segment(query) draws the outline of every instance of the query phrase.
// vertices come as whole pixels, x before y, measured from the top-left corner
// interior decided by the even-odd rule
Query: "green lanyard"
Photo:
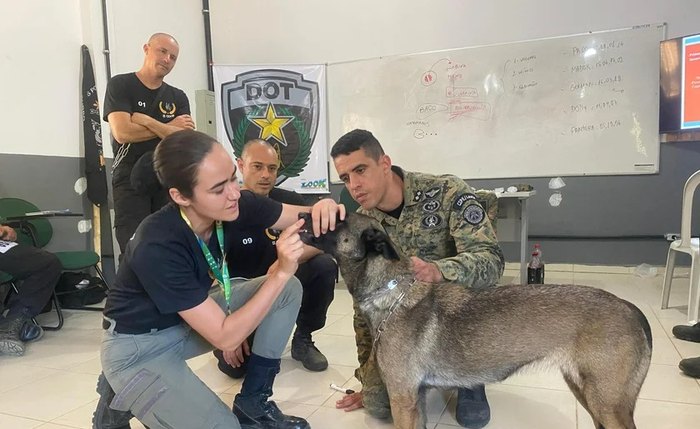
[[[227,315],[231,313],[230,309],[231,293],[231,286],[227,263],[226,262],[226,255],[224,251],[224,243],[223,226],[221,221],[216,221],[216,232],[222,257],[221,264],[221,269],[217,264],[207,245],[199,236],[195,234],[197,240],[213,275],[217,283],[222,289],[225,295]],[[192,230],[192,226],[190,221],[182,210],[180,209],[181,216]]]

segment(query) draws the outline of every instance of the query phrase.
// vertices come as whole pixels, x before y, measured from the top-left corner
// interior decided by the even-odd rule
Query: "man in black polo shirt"
[[[165,83],[164,79],[175,66],[179,53],[179,45],[172,36],[164,33],[154,33],[143,47],[144,53],[144,61],[142,67],[136,72],[117,75],[111,78],[107,85],[104,106],[104,120],[109,121],[112,137],[112,147],[115,154],[112,177],[115,218],[114,224],[116,237],[122,254],[125,250],[126,245],[143,219],[159,209],[169,201],[167,191],[158,186],[149,196],[131,186],[131,173],[139,158],[148,152],[153,151],[162,138],[179,130],[195,128],[190,114],[189,100],[183,91]]]
[[[320,329],[325,325],[327,310],[334,297],[334,289],[337,276],[337,266],[332,257],[306,245],[296,276],[303,286],[303,297],[292,341],[291,355],[296,360],[301,361],[304,367],[311,371],[324,371],[328,365],[327,359],[315,346],[310,333]],[[273,146],[265,140],[255,139],[246,143],[238,161],[238,166],[243,178],[243,188],[285,204],[300,205],[307,205],[300,194],[274,187],[280,162],[278,154]],[[256,229],[248,228],[237,230],[231,251],[237,255],[229,269],[232,276],[253,278],[265,275],[276,262],[277,256],[275,245],[279,232],[268,229]],[[225,363],[219,350],[214,352],[219,360],[219,368],[230,377],[239,378],[245,374],[245,366],[234,368]]]

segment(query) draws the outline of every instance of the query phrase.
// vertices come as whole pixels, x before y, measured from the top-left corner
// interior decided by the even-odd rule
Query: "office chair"
[[[38,218],[20,222],[5,222],[16,228],[18,235],[18,242],[40,248],[46,246],[52,238],[53,230],[51,223],[46,218]],[[107,289],[108,283],[99,267],[100,257],[96,252],[88,250],[86,251],[61,251],[52,253],[59,259],[64,271],[81,271],[93,268]],[[0,218],[4,218],[24,215],[28,213],[40,211],[35,205],[25,200],[17,198],[0,198]],[[44,327],[49,330],[57,330],[61,328],[63,323],[63,315],[55,290],[51,297],[59,320],[58,326]],[[101,311],[101,308],[91,307],[83,307],[87,310]]]
[[[52,293],[50,300],[57,315],[58,322],[54,326],[46,325],[40,326],[47,331],[57,331],[61,329],[64,323],[64,319],[59,301],[55,289]],[[0,271],[0,285],[5,284],[10,284],[10,293],[20,294],[16,284],[17,279],[8,273]],[[33,322],[38,325],[36,318],[32,317]]]

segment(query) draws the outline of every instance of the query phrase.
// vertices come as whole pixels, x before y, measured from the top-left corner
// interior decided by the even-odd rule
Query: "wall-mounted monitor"
[[[659,133],[673,133],[694,130],[700,130],[700,34],[661,41],[660,47],[660,108]]]

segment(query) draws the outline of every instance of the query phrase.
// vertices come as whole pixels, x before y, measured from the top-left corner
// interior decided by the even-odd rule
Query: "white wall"
[[[0,92],[2,99],[0,106],[0,122],[5,131],[0,143],[0,153],[76,157],[82,157],[80,94],[80,45],[85,44],[90,48],[95,72],[99,98],[102,104],[106,83],[101,4],[100,0],[34,0],[22,1],[0,0]],[[152,33],[160,31],[173,34],[180,43],[180,57],[175,68],[166,81],[184,90],[190,99],[192,111],[195,111],[195,90],[207,88],[207,80],[201,0],[109,0],[108,13],[112,75],[137,70],[141,65],[143,58],[142,47]],[[105,156],[112,157],[107,124],[103,122],[103,135]]]
[[[178,60],[173,70],[166,78],[166,82],[183,90],[188,96],[193,117],[196,111],[195,91],[199,89],[207,89],[207,75],[202,0],[109,0],[108,5],[108,14],[112,75],[135,71],[141,67],[143,60],[143,46],[152,33],[163,32],[173,35],[179,43],[180,49]],[[104,96],[103,90],[100,97]]]
[[[214,62],[218,64],[289,63],[320,63],[532,39],[661,22],[668,22],[668,37],[700,32],[700,0],[479,0],[260,0],[210,0]],[[100,0],[0,0],[0,125],[3,131],[0,141],[0,174],[7,172],[0,182],[0,195],[35,195],[31,184],[41,184],[46,195],[34,201],[45,207],[62,207],[54,198],[62,185],[47,168],[37,173],[31,166],[3,165],[9,159],[23,159],[12,154],[82,157],[79,87],[80,44],[87,44],[91,49],[100,100],[104,97],[105,79]],[[536,199],[531,202],[533,233],[588,233],[606,225],[605,232],[636,234],[670,232],[677,228],[658,207],[678,212],[680,199],[673,196],[700,161],[700,152],[694,144],[663,145],[661,175],[641,178],[587,178],[567,180],[567,203],[556,212]],[[163,31],[171,33],[180,41],[181,55],[167,82],[186,90],[194,109],[194,90],[207,87],[201,0],[108,0],[109,26],[113,74],[136,70],[141,65],[143,44],[152,32]],[[603,242],[597,247],[582,243],[562,252],[561,260],[617,263],[626,248]],[[582,213],[590,210],[590,194],[601,200],[612,194],[615,201],[602,201],[597,217]],[[111,156],[107,124],[102,124],[106,156]],[[662,262],[667,246],[661,242],[654,255]],[[532,182],[537,189],[546,189],[546,180]],[[648,189],[652,189],[661,199],[648,200]],[[609,219],[625,218],[624,229]],[[480,186],[504,186],[510,182],[499,182]],[[631,213],[620,216],[619,210],[630,207]],[[45,165],[73,165],[69,162],[49,163]],[[636,253],[647,248],[634,243]]]
[[[502,0],[491,2],[468,0],[355,0],[348,2],[333,0],[269,0],[257,2],[240,0],[210,0],[214,59],[216,64],[247,63],[320,63],[537,38],[624,27],[637,24],[668,22],[669,37],[700,32],[700,1],[694,0],[589,0],[585,2],[568,0]],[[91,49],[100,99],[104,96],[105,80],[100,0],[0,0],[0,123],[5,131],[0,142],[0,153],[82,157],[79,87],[80,63],[80,45],[86,43]],[[142,58],[141,47],[151,33],[161,31],[172,33],[181,44],[180,59],[167,81],[185,90],[195,111],[194,91],[207,86],[201,0],[109,0],[108,5],[112,74],[134,71],[140,67]],[[106,123],[103,129],[104,141],[109,141]],[[105,155],[111,156],[110,144],[105,144]]]
[[[24,2],[0,0],[0,98],[0,121],[4,134],[0,142],[0,153],[9,153],[47,155],[76,155],[80,149],[80,117],[79,91],[80,47],[82,43],[81,22],[78,0],[35,0]]]
[[[700,0],[536,0],[532,1],[514,0],[480,1],[470,0],[356,0],[343,2],[336,0],[270,0],[257,2],[241,0],[210,0],[212,20],[213,58],[216,64],[251,63],[319,63],[343,61],[389,55],[516,41],[663,22],[668,23],[669,37],[700,32]]]

